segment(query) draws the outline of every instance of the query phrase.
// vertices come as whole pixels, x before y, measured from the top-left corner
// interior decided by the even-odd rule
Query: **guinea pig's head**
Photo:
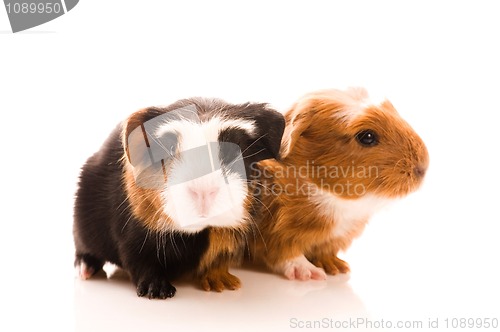
[[[362,88],[351,88],[344,91],[334,90],[325,90],[311,93],[300,99],[286,115],[286,127],[282,146],[281,157],[285,161],[305,168],[308,178],[321,188],[343,198],[358,198],[367,194],[373,194],[385,198],[394,198],[401,197],[417,189],[421,184],[427,169],[429,161],[427,149],[421,138],[399,114],[387,99],[377,102],[371,101],[366,90]]]
[[[253,197],[249,183],[251,167],[252,163],[265,159],[278,157],[284,126],[284,119],[282,115],[265,104],[250,103],[238,105],[229,104],[219,99],[184,99],[166,107],[151,107],[135,113],[123,124],[123,142],[126,167],[125,178],[129,199],[135,215],[145,222],[148,227],[157,230],[176,230],[188,232],[197,232],[206,227],[217,227],[244,228],[248,225]]]

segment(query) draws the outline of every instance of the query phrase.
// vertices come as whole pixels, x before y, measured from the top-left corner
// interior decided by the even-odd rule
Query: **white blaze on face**
[[[164,204],[164,211],[174,222],[176,228],[191,232],[197,232],[208,226],[221,227],[235,227],[245,222],[247,215],[245,203],[248,192],[244,163],[239,148],[236,144],[228,142],[219,142],[219,135],[222,130],[240,129],[250,134],[254,133],[254,123],[250,121],[238,120],[215,117],[205,122],[198,122],[178,120],[169,122],[160,126],[156,132],[158,137],[166,133],[175,133],[179,139],[178,153],[171,166],[166,185],[162,193]],[[225,149],[237,151],[237,157],[228,167],[222,163],[220,151]]]
[[[337,91],[337,96],[333,92],[331,97],[335,97],[345,105],[343,109],[335,113],[335,117],[340,117],[348,124],[366,114],[367,108],[371,106],[378,106],[388,99],[383,94],[372,91],[369,94],[366,89],[359,87],[352,87],[347,89],[344,91]]]

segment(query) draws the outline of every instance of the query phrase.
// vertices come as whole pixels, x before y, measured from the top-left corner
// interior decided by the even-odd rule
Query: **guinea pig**
[[[111,262],[127,271],[136,287],[137,295],[163,299],[174,296],[176,290],[170,281],[184,274],[195,274],[204,290],[238,289],[241,281],[229,272],[229,266],[240,262],[244,252],[246,236],[252,228],[257,211],[253,194],[254,188],[248,180],[252,164],[265,159],[278,157],[284,126],[283,115],[264,104],[250,103],[235,105],[216,99],[193,98],[178,101],[168,107],[150,107],[137,111],[114,129],[99,151],[89,158],[82,169],[76,194],[73,231],[76,252],[75,265],[82,279],[87,279],[103,268],[104,262]]]
[[[285,115],[286,125],[281,148],[281,160],[261,161],[255,171],[262,184],[259,196],[263,207],[262,219],[257,223],[262,237],[250,243],[253,257],[264,262],[273,271],[290,279],[306,280],[311,279],[325,279],[327,274],[345,273],[349,271],[349,265],[337,256],[339,251],[346,250],[355,238],[361,234],[371,215],[383,206],[414,191],[421,185],[429,163],[428,152],[422,140],[402,118],[387,99],[375,103],[370,99],[366,90],[362,88],[350,88],[344,91],[336,90],[326,90],[309,93],[297,101]]]

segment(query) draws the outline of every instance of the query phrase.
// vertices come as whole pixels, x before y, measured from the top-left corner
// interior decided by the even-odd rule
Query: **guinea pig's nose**
[[[414,167],[413,171],[416,177],[420,179],[424,177],[427,169],[427,167],[423,165],[418,165]]]
[[[206,217],[208,216],[213,205],[217,197],[219,190],[218,186],[213,188],[193,189],[192,188],[188,189],[190,195],[194,202],[197,207],[198,212],[201,217]]]

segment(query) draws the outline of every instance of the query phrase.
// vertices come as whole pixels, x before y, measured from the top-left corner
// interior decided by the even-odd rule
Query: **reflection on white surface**
[[[174,283],[177,288],[177,294],[174,298],[165,300],[150,300],[137,297],[134,288],[127,275],[120,270],[108,279],[103,273],[87,281],[75,279],[75,315],[77,331],[95,331],[97,324],[103,331],[118,325],[132,331],[136,329],[157,330],[176,328],[187,329],[202,328],[206,330],[231,331],[236,330],[251,331],[260,330],[287,331],[294,322],[327,318],[343,319],[355,316],[365,317],[369,316],[361,300],[353,291],[346,275],[331,277],[326,281],[314,281],[308,282],[292,281],[249,267],[231,271],[240,277],[243,283],[243,288],[237,291],[227,291],[220,293],[206,292],[199,289],[193,282],[187,281]]]

